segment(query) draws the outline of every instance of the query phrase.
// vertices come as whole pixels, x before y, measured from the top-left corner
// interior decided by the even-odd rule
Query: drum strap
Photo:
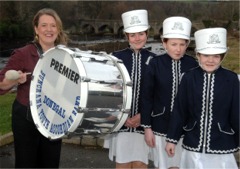
[[[32,41],[32,42],[29,43],[32,44],[36,47],[37,51],[39,57],[42,57],[43,51],[41,45],[37,42]],[[30,121],[30,122],[34,122],[32,116],[30,107],[28,104],[26,111],[26,119]]]
[[[33,42],[29,42],[31,43],[36,47],[39,57],[42,57],[43,51],[41,46],[38,42],[32,41]]]

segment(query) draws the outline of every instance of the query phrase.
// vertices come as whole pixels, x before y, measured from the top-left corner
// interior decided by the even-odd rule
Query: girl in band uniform
[[[166,143],[165,139],[169,125],[169,121],[172,110],[174,103],[174,99],[177,92],[181,76],[184,72],[199,65],[197,63],[197,62],[194,58],[190,56],[185,54],[185,53],[190,41],[191,24],[190,20],[184,17],[171,17],[164,20],[163,25],[163,35],[162,37],[163,45],[167,52],[164,54],[156,57],[151,60],[145,74],[144,88],[142,105],[141,124],[145,129],[145,139],[147,144],[152,148],[153,154],[153,159],[155,167],[162,169],[172,168],[179,167],[181,148],[182,147],[178,145],[176,155],[173,159],[168,157],[165,151],[165,147]]]
[[[131,110],[129,114],[129,117],[122,128],[119,131],[119,133],[111,134],[109,142],[109,157],[112,161],[115,157],[116,164],[116,168],[147,168],[148,160],[149,148],[146,144],[144,140],[144,129],[140,126],[140,122],[141,114],[140,116],[142,94],[143,76],[146,68],[150,59],[156,55],[144,48],[144,44],[145,46],[147,40],[149,27],[148,22],[148,14],[146,10],[132,10],[134,11],[129,11],[122,14],[122,18],[124,27],[124,31],[126,35],[127,39],[129,43],[129,47],[120,51],[113,52],[112,54],[118,58],[122,60],[127,69],[133,83],[132,88],[132,101]]]
[[[196,50],[196,54],[199,61],[199,67],[186,73],[182,78],[179,90],[176,99],[169,129],[167,135],[167,141],[166,150],[169,156],[171,157],[175,155],[175,148],[184,130],[183,149],[180,167],[183,168],[191,168],[206,169],[210,168],[227,169],[238,169],[233,153],[239,150],[239,80],[237,74],[229,70],[223,68],[221,64],[226,54],[227,50],[226,42],[227,34],[226,29],[222,28],[207,28],[195,32]]]

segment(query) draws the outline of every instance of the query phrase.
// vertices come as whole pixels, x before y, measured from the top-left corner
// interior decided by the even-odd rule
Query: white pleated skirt
[[[211,154],[199,153],[190,151],[183,149],[181,162],[180,164],[180,168],[183,169],[238,169],[238,167],[235,158],[233,154]]]
[[[140,161],[146,164],[148,164],[150,149],[146,143],[144,139],[144,135],[142,134],[130,132],[119,132],[121,133],[117,133],[111,134],[104,139],[104,148],[109,148],[109,158],[111,161],[115,161],[118,163],[126,163],[136,161]]]
[[[165,152],[166,142],[166,137],[160,136],[156,136],[155,134],[156,146],[157,147],[151,148],[151,152],[150,156],[154,163],[154,166],[157,168],[163,169],[167,169],[171,167],[179,167],[180,165],[181,154],[183,149],[182,146],[182,138],[180,139],[178,143],[175,147],[175,155],[172,157],[170,157],[168,156],[166,150]]]

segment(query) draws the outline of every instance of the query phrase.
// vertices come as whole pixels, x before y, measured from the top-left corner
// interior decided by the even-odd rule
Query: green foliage
[[[202,21],[205,27],[208,28],[212,27],[214,23],[214,21],[212,20],[204,20]]]
[[[20,30],[19,25],[15,24],[11,24],[9,27],[8,31],[9,30],[8,34],[9,33],[8,37],[12,39],[12,38],[19,37]]]
[[[240,74],[239,61],[239,46],[240,44],[239,39],[231,37],[229,37],[228,40],[227,44],[229,47],[228,53],[227,54],[224,59],[222,64],[223,66],[224,67],[230,70],[236,72],[234,73]]]
[[[234,13],[232,20],[234,21],[238,21],[240,18],[239,17],[239,13],[235,12],[237,13]]]
[[[8,24],[3,22],[0,22],[0,37],[2,37],[7,34],[8,34]]]
[[[15,99],[16,95],[15,93],[8,93],[10,94],[0,95],[0,135],[3,135],[11,131],[11,127],[12,107],[13,100]]]
[[[29,29],[25,26],[24,26],[20,23],[12,23],[8,21],[4,21],[0,23],[0,36],[1,38],[10,39],[16,39],[24,37],[28,37],[33,35],[32,32],[33,31]]]

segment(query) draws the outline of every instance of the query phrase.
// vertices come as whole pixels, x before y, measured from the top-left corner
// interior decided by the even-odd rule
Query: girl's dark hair
[[[166,42],[165,43],[170,39],[166,38],[162,38],[162,42]],[[185,40],[187,44],[189,41],[189,40]]]

